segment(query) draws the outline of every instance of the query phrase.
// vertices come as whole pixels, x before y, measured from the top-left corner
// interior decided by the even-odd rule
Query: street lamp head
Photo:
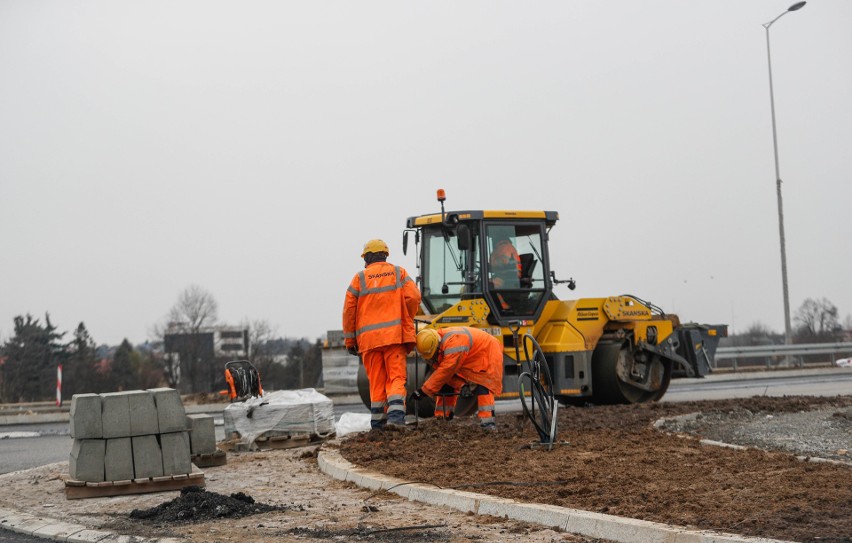
[[[805,1],[800,1],[790,6],[787,10],[788,11],[796,11],[800,9],[805,6],[807,2]]]

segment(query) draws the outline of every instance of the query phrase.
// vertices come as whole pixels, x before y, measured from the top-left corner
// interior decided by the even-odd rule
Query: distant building
[[[322,368],[321,374],[325,393],[330,394],[353,394],[358,392],[357,379],[360,363],[360,358],[349,354],[346,349],[342,330],[328,330],[321,354]]]
[[[248,329],[225,326],[207,327],[196,330],[190,330],[184,325],[178,323],[169,325],[164,336],[164,349],[168,368],[175,373],[172,378],[181,393],[206,392],[213,392],[224,387],[224,364],[228,361],[248,358],[250,345]]]

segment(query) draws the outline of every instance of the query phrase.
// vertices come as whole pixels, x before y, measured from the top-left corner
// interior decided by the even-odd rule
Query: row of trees
[[[794,313],[793,342],[800,344],[852,341],[852,316],[848,316],[841,324],[838,308],[826,298],[813,299],[807,298]],[[751,324],[744,332],[731,337],[731,343],[735,346],[778,344],[784,343],[784,332],[775,332],[761,322]]]
[[[134,347],[126,338],[119,346],[97,346],[82,321],[67,340],[68,332],[60,332],[46,314],[43,322],[29,315],[14,317],[13,335],[0,346],[0,404],[50,400],[56,397],[56,378],[58,365],[63,367],[62,396],[67,398],[80,393],[98,393],[168,386],[186,392],[218,392],[226,387],[224,376],[224,360],[191,353],[186,361],[166,354],[163,341],[167,330],[198,334],[218,323],[216,301],[209,292],[196,286],[190,286],[182,292],[162,323],[153,328],[154,341]],[[249,331],[249,350],[247,358],[258,369],[265,390],[291,389],[320,386],[322,382],[321,341],[278,337],[273,327],[263,320],[240,325]]]
[[[83,323],[78,324],[69,341],[64,341],[65,332],[58,332],[47,314],[44,323],[29,315],[15,317],[13,336],[3,344],[0,350],[0,401],[6,404],[55,398],[57,368],[61,365],[63,369],[62,390],[64,396],[69,397],[74,394],[93,392],[105,392],[158,386],[164,377],[162,367],[153,351],[135,349],[126,339],[116,348],[97,347]]]

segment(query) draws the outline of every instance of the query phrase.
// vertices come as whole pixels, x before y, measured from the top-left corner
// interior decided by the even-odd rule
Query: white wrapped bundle
[[[263,397],[251,398],[245,401],[229,404],[225,409],[223,415],[224,427],[226,438],[234,432],[238,432],[243,443],[252,444],[258,437],[267,436],[306,434],[314,434],[320,437],[326,437],[335,431],[333,403],[329,398],[312,388],[297,390],[284,390],[267,393]]]

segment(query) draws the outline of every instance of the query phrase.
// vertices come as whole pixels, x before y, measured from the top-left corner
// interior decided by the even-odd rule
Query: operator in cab
[[[495,395],[502,393],[503,365],[503,351],[500,341],[486,332],[469,326],[421,330],[416,337],[416,349],[434,370],[422,387],[412,393],[411,399],[416,400],[428,396],[435,399],[435,418],[452,419],[458,396],[466,390],[477,397],[479,423],[483,429],[491,431],[496,430],[495,415]]]
[[[389,250],[387,244],[379,239],[372,239],[364,245],[362,256],[365,269],[355,274],[346,291],[343,312],[343,331],[345,346],[351,355],[360,355],[369,381],[370,395],[371,428],[380,429],[386,425],[401,426],[405,424],[405,402],[407,373],[406,356],[414,347],[416,338],[413,318],[416,314],[421,301],[421,293],[404,268],[388,263]]]
[[[510,240],[504,237],[497,242],[489,257],[489,263],[491,267],[493,287],[498,289],[505,288],[518,288],[522,269],[521,266],[521,260],[516,249]]]

